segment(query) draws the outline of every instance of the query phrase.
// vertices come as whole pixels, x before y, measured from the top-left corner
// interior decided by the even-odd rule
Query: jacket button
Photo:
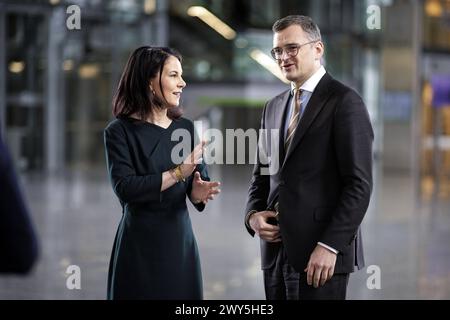
[[[284,186],[285,184],[284,180],[281,180],[279,183],[280,186]]]

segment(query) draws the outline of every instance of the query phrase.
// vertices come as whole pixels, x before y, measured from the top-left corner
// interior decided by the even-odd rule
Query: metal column
[[[413,0],[413,28],[412,41],[413,59],[414,63],[412,67],[413,68],[412,87],[413,98],[412,109],[412,120],[411,131],[412,139],[411,164],[415,189],[416,208],[419,207],[421,200],[421,170],[420,163],[422,148],[421,121],[421,96],[422,52],[423,36],[422,32],[423,16],[423,2],[419,0]]]
[[[155,44],[159,46],[167,46],[169,39],[169,32],[168,9],[168,0],[157,0],[156,12],[155,14],[154,23],[155,27],[153,27],[154,33]]]
[[[48,32],[47,67],[46,102],[44,113],[44,135],[45,169],[49,172],[54,172],[64,168],[64,153],[65,133],[64,126],[65,122],[64,117],[64,109],[63,100],[61,96],[62,85],[61,84],[62,63],[61,50],[60,46],[66,32],[65,19],[65,11],[61,8],[54,8],[48,17]]]

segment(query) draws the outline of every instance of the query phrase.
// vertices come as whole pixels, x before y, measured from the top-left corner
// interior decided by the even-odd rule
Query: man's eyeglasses
[[[277,47],[272,49],[271,52],[271,56],[276,60],[280,60],[285,51],[289,58],[290,57],[296,57],[299,51],[302,46],[316,42],[321,40],[314,40],[303,44],[291,44],[287,45],[283,48]]]

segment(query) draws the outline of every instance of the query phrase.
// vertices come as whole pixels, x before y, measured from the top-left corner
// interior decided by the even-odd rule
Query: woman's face
[[[186,84],[182,77],[182,69],[180,61],[174,56],[169,56],[165,63],[162,71],[161,80],[162,88],[163,92],[161,92],[160,79],[160,74],[158,73],[155,78],[151,81],[150,85],[155,92],[157,97],[162,101],[166,103],[168,107],[175,107],[179,105],[182,90],[186,85]]]

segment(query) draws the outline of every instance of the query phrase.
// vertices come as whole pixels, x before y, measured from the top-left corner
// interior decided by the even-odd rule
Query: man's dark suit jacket
[[[25,201],[24,201],[14,169],[12,161],[7,148],[0,135],[0,273],[14,273],[23,274],[29,272],[37,259],[38,253],[38,246],[35,232],[32,225]]]
[[[315,88],[296,130],[287,154],[283,148],[284,134],[280,134],[279,146],[264,144],[263,149],[269,158],[276,158],[275,152],[279,152],[280,164],[278,172],[270,175],[262,175],[260,170],[265,167],[259,157],[254,169],[245,212],[266,210],[277,199],[279,203],[279,223],[282,239],[290,264],[299,272],[303,272],[317,243],[321,242],[339,251],[335,267],[335,273],[349,273],[354,271],[354,265],[361,269],[364,265],[360,226],[368,207],[372,186],[372,152],[373,132],[367,110],[361,98],[355,91],[339,82],[326,73]],[[261,129],[278,129],[283,132],[286,110],[289,99],[290,91],[286,91],[268,102],[264,109],[261,122]],[[279,245],[261,240],[262,269],[268,269],[274,264]],[[254,231],[246,225],[249,232],[253,237]]]

